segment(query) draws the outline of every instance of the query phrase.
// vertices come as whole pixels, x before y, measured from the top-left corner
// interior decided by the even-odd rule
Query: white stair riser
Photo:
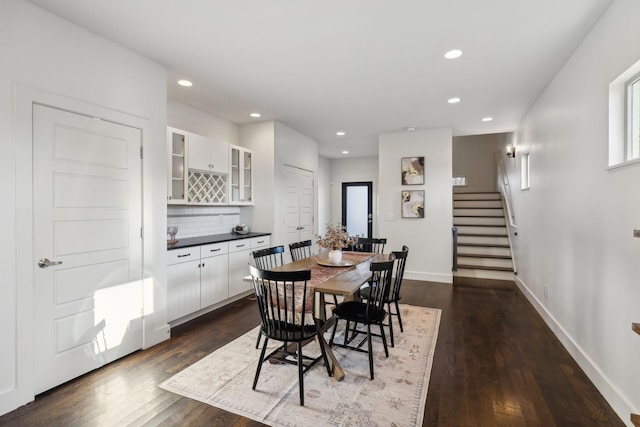
[[[453,193],[453,200],[501,200],[500,193]]]
[[[511,256],[510,248],[486,247],[460,246],[458,246],[458,256],[471,255],[477,255],[500,256]]]
[[[472,244],[495,245],[508,245],[509,243],[507,237],[494,237],[472,236],[458,236],[458,244]]]
[[[502,200],[487,200],[479,201],[465,200],[460,201],[453,201],[453,208],[502,208]]]
[[[515,275],[511,272],[498,271],[486,270],[462,269],[457,270],[459,271],[454,272],[454,276],[463,277],[481,278],[485,279],[504,280],[515,280]]]
[[[494,267],[507,268],[512,269],[513,267],[512,261],[510,259],[490,258],[482,258],[472,257],[458,256],[457,260],[458,264],[477,267]]]
[[[504,217],[503,209],[461,209],[453,208],[453,216],[473,216],[494,217]]]
[[[458,217],[453,219],[453,224],[456,226],[471,225],[475,226],[490,225],[505,225],[506,223],[504,218],[502,217],[484,218],[482,217]]]
[[[494,227],[472,226],[457,226],[458,234],[475,234],[492,235],[496,235],[507,236],[507,231],[506,227]]]

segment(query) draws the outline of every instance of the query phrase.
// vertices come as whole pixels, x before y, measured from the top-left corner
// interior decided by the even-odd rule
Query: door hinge
[[[143,159],[143,148],[141,145],[140,150],[140,158]]]
[[[141,239],[144,239],[143,230],[142,226],[140,229],[140,235]]]

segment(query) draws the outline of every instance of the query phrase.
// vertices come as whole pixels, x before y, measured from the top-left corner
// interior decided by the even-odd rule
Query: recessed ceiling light
[[[349,154],[349,151],[348,150],[344,150],[343,149],[342,154]]]
[[[459,103],[462,100],[458,97],[454,97],[449,99],[448,100],[447,102],[451,104]]]
[[[444,56],[447,59],[452,59],[459,58],[462,54],[463,53],[461,50],[457,49],[453,49],[445,53]]]
[[[260,118],[261,116],[261,114],[256,112],[253,113],[252,114],[251,112],[250,117],[255,118]]]
[[[480,120],[484,122],[489,122],[493,120],[493,118],[491,117],[485,117]]]
[[[409,132],[415,131],[416,129],[416,127],[406,127],[405,130]]]
[[[343,131],[339,131],[337,132],[336,133],[337,136],[343,136],[347,134]]]
[[[185,87],[190,87],[194,84],[191,81],[182,79],[184,80],[179,80],[177,83],[182,86]]]

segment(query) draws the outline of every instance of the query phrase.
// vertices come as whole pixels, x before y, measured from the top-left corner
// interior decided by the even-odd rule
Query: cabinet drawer
[[[200,247],[201,253],[201,258],[203,258],[225,254],[229,252],[229,242],[223,242],[219,243],[204,245]]]
[[[257,249],[262,248],[269,247],[270,243],[270,236],[264,236],[260,237],[256,237],[249,239],[251,240],[250,245],[251,245],[251,249]]]
[[[236,252],[246,250],[250,250],[251,248],[251,244],[250,239],[243,239],[239,240],[229,241],[229,252]]]
[[[167,253],[167,265],[176,264],[200,259],[200,249],[199,245],[194,247],[184,248],[180,249],[168,250]]]

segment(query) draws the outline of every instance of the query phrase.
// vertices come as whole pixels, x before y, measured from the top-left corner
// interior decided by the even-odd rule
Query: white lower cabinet
[[[228,274],[229,270],[228,261],[228,242],[201,246],[201,265],[200,288],[200,308],[204,308],[225,300],[229,297],[228,281]]]
[[[252,289],[252,282],[242,280],[250,274],[248,266],[251,261],[251,254],[254,250],[268,247],[270,243],[270,236],[265,236],[246,239],[239,241],[230,242],[229,247],[229,297],[234,296]]]
[[[168,250],[167,275],[167,303],[168,321],[170,322],[221,302],[227,299],[252,289],[252,284],[243,280],[249,273],[248,265],[253,250],[270,246],[270,236],[264,236],[172,250]]]
[[[189,247],[191,248],[179,249],[169,251],[169,264],[167,270],[167,312],[168,321],[171,321],[194,312],[200,309],[200,247]]]

